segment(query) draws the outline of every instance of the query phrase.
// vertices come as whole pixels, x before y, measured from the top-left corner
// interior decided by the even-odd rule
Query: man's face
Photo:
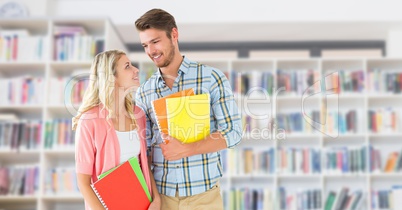
[[[145,52],[151,59],[157,67],[161,68],[169,66],[173,59],[175,54],[175,50],[174,41],[175,36],[173,34],[171,39],[168,38],[166,32],[158,29],[151,28],[144,31],[140,31],[139,34],[140,40],[144,48]]]

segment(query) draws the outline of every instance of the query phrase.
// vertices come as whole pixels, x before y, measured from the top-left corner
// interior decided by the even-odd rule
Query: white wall
[[[46,16],[48,11],[48,3],[46,3],[51,0],[14,0],[12,1],[14,1],[21,4],[22,5],[28,9],[29,16]],[[3,3],[9,2],[11,0],[0,0],[0,6],[4,4]],[[54,1],[52,0],[50,1]]]
[[[142,1],[128,0],[47,0],[54,3],[53,8],[48,11],[55,15],[105,15],[110,16],[116,24],[131,24],[142,14],[149,9],[156,7],[162,8],[173,14],[176,18],[178,23],[199,23],[222,22],[232,22],[236,23],[245,22],[286,21],[334,21],[386,20],[402,20],[402,14],[400,11],[401,2],[394,0],[334,0],[330,1],[326,0],[266,0],[262,1],[254,0],[206,0],[198,1],[176,0],[172,1],[160,0]]]

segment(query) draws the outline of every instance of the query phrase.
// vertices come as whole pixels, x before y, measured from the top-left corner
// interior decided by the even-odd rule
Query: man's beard
[[[157,64],[158,69],[159,68],[163,68],[169,66],[173,59],[175,54],[175,50],[173,44],[171,44],[170,52],[168,53],[164,63],[160,65]]]

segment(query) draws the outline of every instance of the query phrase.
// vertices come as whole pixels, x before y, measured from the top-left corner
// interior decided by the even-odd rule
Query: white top
[[[116,132],[120,146],[120,164],[126,161],[130,158],[136,156],[134,157],[138,157],[140,152],[140,143],[137,130],[133,130],[131,131],[124,131],[126,132],[116,131]]]

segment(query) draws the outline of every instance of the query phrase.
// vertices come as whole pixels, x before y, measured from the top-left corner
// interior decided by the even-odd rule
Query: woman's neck
[[[122,131],[127,131],[135,129],[136,126],[135,123],[129,114],[129,113],[125,106],[125,99],[126,95],[127,95],[125,90],[120,88],[116,88],[116,92],[112,95],[115,96],[114,104],[113,102],[112,104],[111,110],[113,113],[111,117],[115,130]]]

